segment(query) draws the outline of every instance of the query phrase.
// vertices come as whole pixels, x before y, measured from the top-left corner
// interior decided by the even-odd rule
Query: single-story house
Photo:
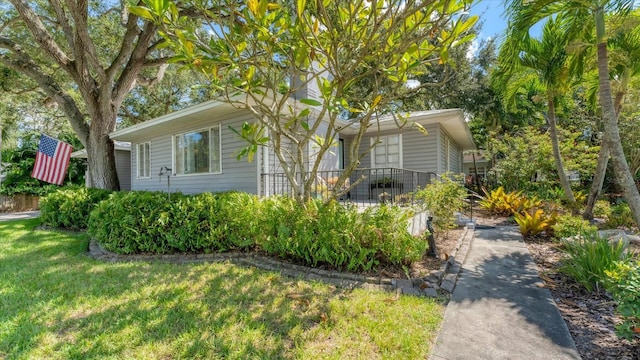
[[[132,180],[131,151],[131,142],[114,141],[114,145],[116,168],[121,190],[131,190]],[[85,148],[71,153],[71,158],[87,158],[87,152]],[[89,178],[87,172],[85,175],[85,184],[89,186]]]
[[[472,150],[470,151],[465,151],[463,157],[463,171],[467,176],[467,183],[476,183],[476,175],[482,184],[486,180],[487,172],[491,169],[492,163],[491,159],[488,154],[481,150]]]
[[[263,195],[285,192],[281,186],[285,177],[278,174],[278,161],[270,147],[262,147],[253,162],[236,159],[237,151],[246,145],[229,127],[239,129],[244,122],[254,123],[255,119],[249,111],[238,109],[228,103],[212,100],[110,133],[113,140],[131,143],[131,190],[144,190],[167,191],[170,180],[170,190],[191,193],[237,190]],[[463,173],[463,150],[475,149],[474,141],[460,109],[412,112],[408,120],[421,124],[427,131],[428,136],[408,126],[399,130],[391,117],[379,118],[379,125],[367,132],[359,147],[363,150],[374,143],[379,130],[379,140],[372,152],[361,161],[358,176],[370,176],[372,181],[362,182],[362,196],[373,198],[372,188],[396,183],[396,194],[410,192],[416,185],[423,186],[431,177],[447,172]],[[348,151],[357,129],[346,125],[340,133],[336,151],[329,154],[323,159],[321,176],[328,182],[338,174],[345,164],[349,164]]]

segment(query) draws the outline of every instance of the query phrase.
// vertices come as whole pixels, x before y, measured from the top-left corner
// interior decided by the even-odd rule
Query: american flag
[[[68,144],[43,134],[42,133],[34,167],[31,176],[37,179],[59,185],[63,183],[64,179],[69,163],[72,147]]]

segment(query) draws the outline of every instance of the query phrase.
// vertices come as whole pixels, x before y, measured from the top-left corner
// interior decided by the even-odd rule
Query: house
[[[246,145],[230,128],[240,128],[244,122],[254,123],[255,119],[249,111],[238,109],[224,102],[209,101],[110,133],[110,137],[116,141],[131,142],[131,190],[179,191],[185,193],[236,190],[263,195],[287,192],[285,177],[279,173],[278,161],[269,147],[261,148],[253,162],[236,159],[237,151]],[[393,191],[393,196],[412,191],[417,186],[424,186],[431,177],[447,172],[463,173],[463,151],[475,148],[472,136],[460,109],[413,112],[409,120],[420,124],[429,132],[426,136],[418,130],[407,127],[399,130],[391,117],[380,118],[376,129],[368,132],[360,144],[361,151],[378,141],[372,152],[362,160],[353,180],[367,176],[349,195],[374,199],[389,185]],[[337,149],[323,158],[319,182],[330,183],[350,160],[347,153],[357,129],[346,124],[336,144]]]
[[[465,151],[463,158],[463,171],[467,176],[467,183],[476,183],[476,175],[481,184],[486,181],[487,172],[491,169],[492,163],[491,159],[488,154],[481,150],[474,150],[470,151]]]
[[[114,141],[114,145],[116,168],[121,190],[131,190],[132,181],[131,150],[131,143],[128,142]],[[87,152],[85,148],[71,153],[71,158],[87,158]],[[88,171],[85,175],[85,185],[89,185]]]

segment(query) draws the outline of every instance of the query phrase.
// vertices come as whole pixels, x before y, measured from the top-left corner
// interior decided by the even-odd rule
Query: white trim
[[[152,178],[151,173],[151,141],[145,141],[147,142],[136,143],[136,179],[148,179]],[[144,154],[146,162],[148,162],[148,174],[145,176],[141,176],[140,159],[141,158],[140,153],[140,146],[145,144],[148,148],[148,154],[149,152],[148,160],[146,154]],[[144,153],[144,148],[143,151]]]
[[[380,167],[376,166],[375,155],[375,149],[378,144],[377,143],[373,146],[376,140],[379,140],[384,138],[386,139],[393,136],[398,136],[398,144],[399,150],[398,154],[399,158],[399,168],[403,169],[403,142],[402,137],[403,139],[401,132],[396,134],[392,134],[376,136],[370,139],[370,143],[373,147],[372,148],[370,152],[370,164],[372,169],[379,168],[383,168],[392,167],[394,166],[389,166],[388,159],[388,151],[387,153],[388,145],[387,141],[385,149],[385,154],[387,158],[385,166]]]
[[[445,133],[445,141],[446,139],[445,146],[445,172],[449,172],[451,170],[450,167],[451,163],[450,159],[451,155],[450,146],[451,143],[449,138]]]
[[[261,145],[260,148],[262,152],[262,170],[260,166],[257,166],[258,186],[258,195],[265,196],[272,195],[267,192],[270,188],[270,177],[268,176],[262,178],[262,174],[270,174],[269,162],[270,152],[270,148],[266,145]],[[267,128],[265,131],[265,137],[269,137],[269,131]]]
[[[143,130],[150,127],[155,126],[178,119],[185,116],[198,113],[202,111],[216,108],[227,104],[228,103],[215,100],[211,100],[206,102],[167,114],[151,120],[147,121],[110,133],[109,136],[111,139],[115,139],[119,137]]]
[[[222,168],[222,140],[221,127],[222,123],[213,126],[191,130],[171,135],[172,141],[172,168],[173,176],[180,177],[184,177],[206,175],[219,175],[223,173]],[[209,163],[208,165],[209,171],[205,172],[185,174],[180,174],[177,172],[176,151],[177,137],[189,134],[202,132],[207,131],[209,132],[209,141],[208,145],[209,151]],[[218,134],[218,152],[219,170],[214,172],[212,169],[212,162],[211,155],[213,154],[212,147],[212,130],[217,127]]]

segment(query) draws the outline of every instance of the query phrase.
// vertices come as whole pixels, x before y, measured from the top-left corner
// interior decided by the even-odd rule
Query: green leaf
[[[129,8],[129,12],[141,18],[152,20],[154,18],[151,12],[148,8],[140,6],[130,6]]]
[[[322,104],[320,101],[313,99],[307,98],[303,98],[305,99],[300,99],[300,102],[307,105],[314,106],[322,106]]]
[[[306,6],[306,0],[298,0],[297,3],[297,9],[298,17],[301,18],[303,17],[304,10]]]

